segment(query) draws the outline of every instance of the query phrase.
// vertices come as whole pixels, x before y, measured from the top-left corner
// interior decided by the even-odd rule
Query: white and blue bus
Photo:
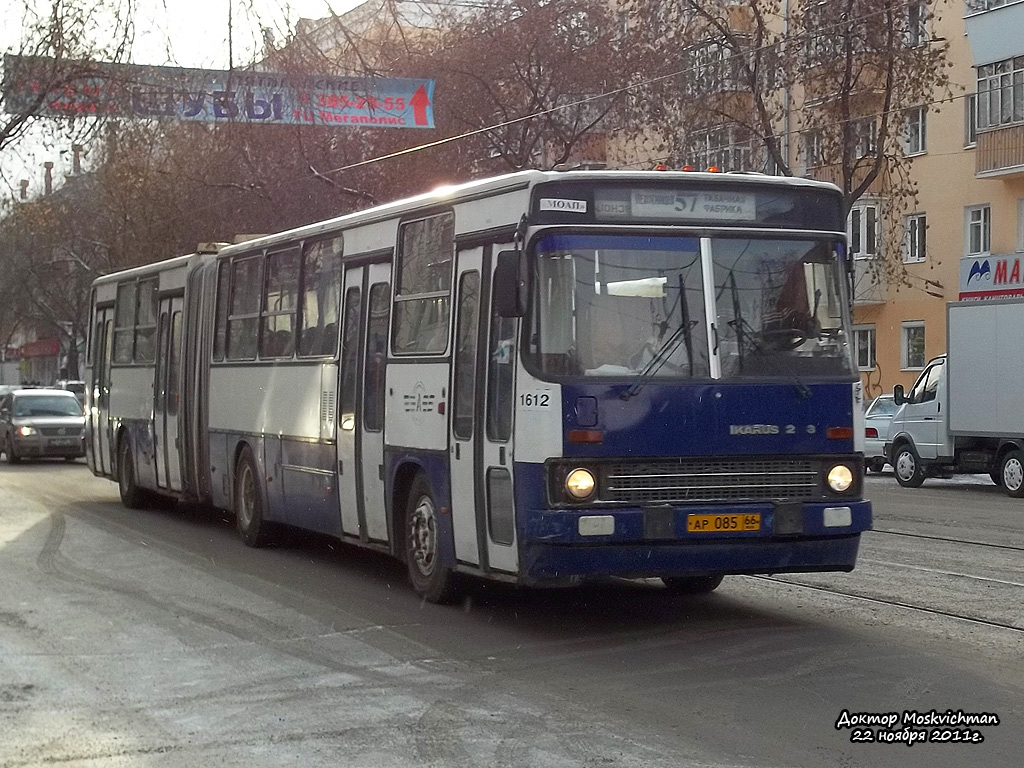
[[[848,256],[840,192],[828,183],[757,175],[676,172],[528,171],[453,187],[278,234],[104,276],[94,283],[88,361],[88,461],[94,473],[117,480],[124,504],[135,507],[154,494],[206,503],[234,512],[241,538],[252,547],[266,543],[279,524],[313,530],[402,558],[415,589],[431,602],[454,598],[462,573],[532,585],[571,583],[594,576],[657,577],[677,592],[711,592],[725,575],[852,570],[862,532],[871,526],[871,505],[864,498],[860,383],[851,350]]]

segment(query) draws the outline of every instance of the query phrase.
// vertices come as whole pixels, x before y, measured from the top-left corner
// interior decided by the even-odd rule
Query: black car
[[[75,395],[66,390],[46,389],[19,389],[0,397],[0,448],[4,452],[9,463],[17,463],[24,458],[49,457],[62,457],[69,461],[84,456],[84,428],[85,420],[82,407]]]

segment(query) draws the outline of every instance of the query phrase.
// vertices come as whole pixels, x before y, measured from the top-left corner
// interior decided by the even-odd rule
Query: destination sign
[[[595,215],[600,220],[633,219],[662,219],[680,221],[715,221],[748,222],[757,220],[757,209],[755,195],[732,190],[631,189],[595,188]]]

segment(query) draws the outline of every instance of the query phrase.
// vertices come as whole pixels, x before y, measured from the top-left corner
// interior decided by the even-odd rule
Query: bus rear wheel
[[[144,506],[145,498],[145,491],[138,487],[136,478],[132,448],[130,439],[126,436],[120,442],[118,469],[118,486],[120,498],[124,506],[130,509],[140,509]]]
[[[704,576],[680,577],[663,577],[662,580],[666,588],[673,593],[677,594],[698,595],[711,593],[723,582],[723,575],[702,575]]]
[[[415,591],[430,603],[444,604],[454,601],[458,594],[457,574],[443,562],[440,553],[438,518],[439,510],[433,497],[429,482],[423,474],[418,474],[413,481],[409,495],[405,518],[405,557],[410,580]]]
[[[243,542],[248,546],[256,548],[268,545],[272,540],[272,524],[264,519],[264,502],[262,488],[254,457],[250,448],[246,445],[240,453],[235,473],[234,508],[236,519],[236,528]]]

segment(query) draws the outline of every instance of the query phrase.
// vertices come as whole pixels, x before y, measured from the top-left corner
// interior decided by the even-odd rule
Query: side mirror
[[[899,406],[906,402],[906,398],[904,388],[902,384],[898,384],[894,386],[893,395],[895,404]]]
[[[526,290],[525,271],[523,267],[523,258],[519,251],[503,251],[498,254],[494,275],[494,287],[493,294],[497,316],[510,318],[521,317],[526,313]]]

